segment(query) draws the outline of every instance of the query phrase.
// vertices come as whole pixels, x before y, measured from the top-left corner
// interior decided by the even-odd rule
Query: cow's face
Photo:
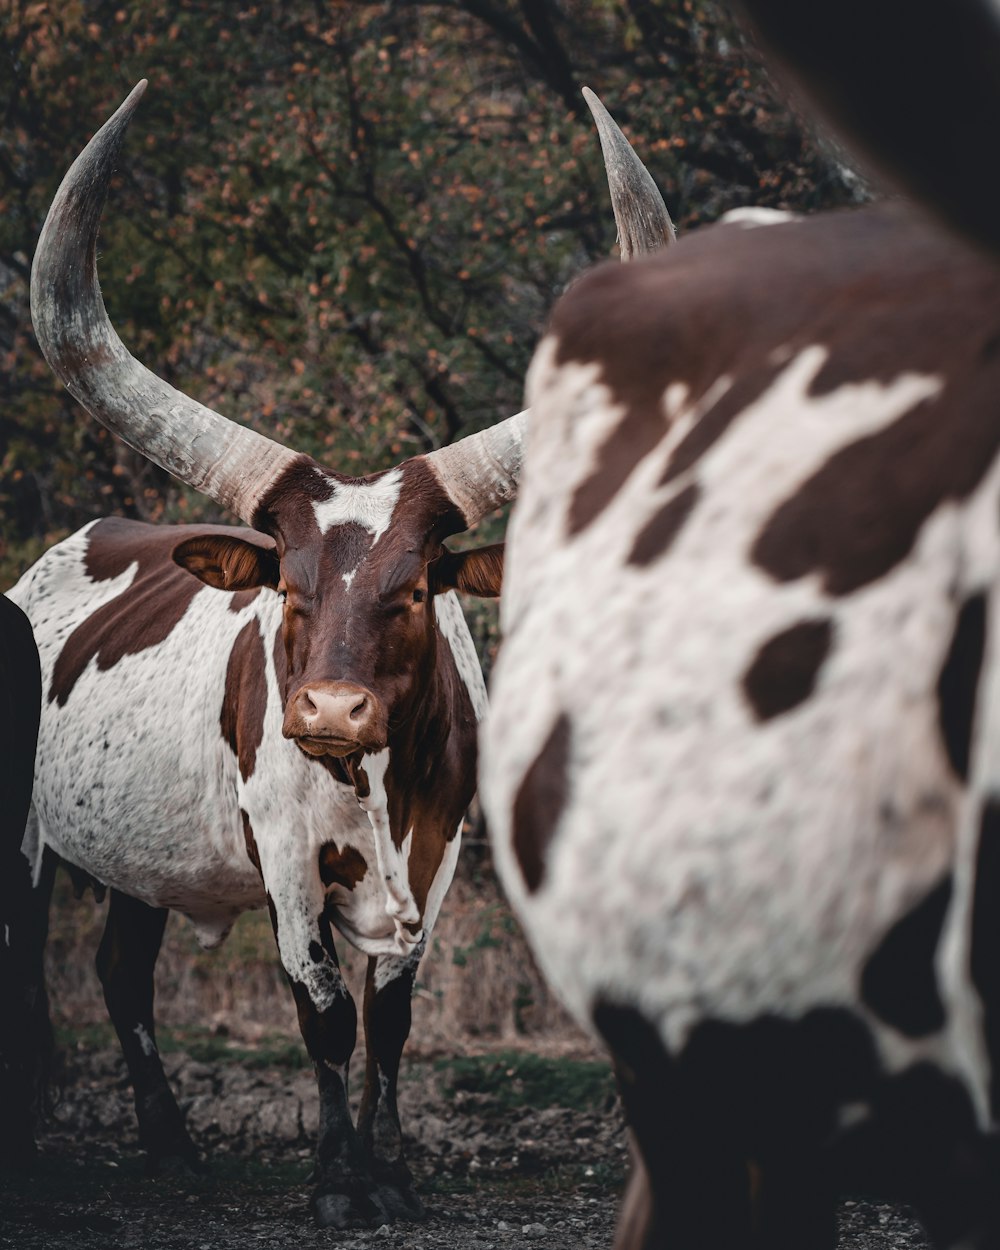
[[[279,679],[284,667],[284,733],[306,753],[341,757],[387,747],[393,729],[408,722],[427,692],[435,666],[434,594],[456,587],[482,595],[498,595],[502,563],[500,547],[453,554],[443,547],[445,537],[466,525],[422,458],[410,461],[390,472],[363,479],[344,479],[303,458],[279,482],[263,504],[259,524],[273,535],[274,546],[234,536],[203,535],[178,545],[173,558],[207,584],[232,591],[267,585],[284,599]]]

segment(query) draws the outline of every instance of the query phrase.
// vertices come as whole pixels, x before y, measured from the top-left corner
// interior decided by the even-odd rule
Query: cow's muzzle
[[[382,750],[387,744],[387,717],[382,703],[370,690],[352,683],[340,681],[318,681],[305,684],[288,700],[282,730],[284,736],[295,741],[302,750],[313,756],[328,755],[342,757],[361,749],[372,751]]]

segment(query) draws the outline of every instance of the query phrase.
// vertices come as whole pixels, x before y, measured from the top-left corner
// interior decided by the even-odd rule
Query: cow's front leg
[[[292,872],[275,857],[275,864],[268,864],[266,842],[260,857],[279,954],[293,992],[302,1036],[317,1073],[320,1111],[315,1186],[310,1205],[319,1225],[339,1229],[378,1227],[392,1219],[383,1206],[361,1142],[352,1120],[348,1099],[349,1066],[357,1036],[357,1009],[344,981],[335,950],[330,924],[324,915],[325,897],[317,871]]]
[[[397,1085],[401,1052],[409,1034],[411,1019],[411,996],[416,972],[425,943],[421,942],[412,955],[369,957],[364,1000],[364,1023],[366,1042],[366,1067],[365,1084],[358,1122],[358,1128],[378,1184],[378,1193],[383,1206],[396,1219],[422,1219],[425,1214],[423,1206],[413,1190],[411,1173],[405,1161],[397,1102]]]
[[[109,1013],[119,1038],[133,1088],[141,1146],[147,1151],[150,1169],[154,1171],[164,1157],[177,1156],[194,1169],[200,1166],[197,1150],[187,1131],[182,1114],[167,1081],[156,1045],[153,1014],[154,970],[168,914],[167,909],[155,908],[112,889],[104,932],[95,962]]]
[[[357,1010],[343,980],[328,923],[320,919],[322,959],[325,984],[319,991],[291,978],[302,1035],[316,1070],[319,1096],[319,1130],[315,1187],[310,1205],[320,1226],[341,1229],[377,1226],[388,1218],[375,1198],[374,1183],[352,1120],[348,1099],[349,1066],[357,1035]]]

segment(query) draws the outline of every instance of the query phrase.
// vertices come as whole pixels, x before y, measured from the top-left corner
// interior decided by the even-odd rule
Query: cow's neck
[[[395,846],[400,849],[412,831],[408,808],[401,806],[398,800],[403,795],[425,800],[446,781],[432,764],[438,763],[452,733],[450,686],[454,676],[451,667],[438,662],[431,665],[426,684],[417,697],[409,714],[399,718],[390,731],[386,750],[375,755],[366,755],[350,771],[360,803],[370,815],[376,808],[384,810]]]
[[[413,838],[412,829],[399,841],[392,828],[386,781],[391,759],[391,747],[365,757],[363,770],[365,785],[356,788],[361,806],[367,814],[372,828],[377,870],[385,888],[387,913],[393,920],[402,950],[416,943],[420,936],[420,910],[414,897],[408,867]]]

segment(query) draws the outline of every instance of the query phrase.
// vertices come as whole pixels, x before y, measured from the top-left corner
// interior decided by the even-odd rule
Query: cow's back
[[[759,254],[749,261],[733,226],[698,234],[693,275],[714,246],[734,303],[751,298],[739,275],[766,277],[768,254],[804,246],[800,290],[766,311],[776,329],[769,344],[767,322],[728,324],[760,358],[734,379],[712,365],[713,352],[739,361],[740,346],[698,341],[720,292],[686,284],[685,244],[648,268],[650,301],[635,270],[607,269],[581,281],[567,297],[533,367],[531,431],[526,471],[508,538],[502,647],[495,674],[481,785],[503,879],[544,967],[584,1025],[601,1002],[637,1002],[673,1049],[700,1019],[747,1021],[777,1010],[798,1018],[816,1006],[855,1006],[867,963],[894,922],[918,906],[952,863],[971,728],[967,705],[950,724],[942,699],[950,662],[975,631],[975,605],[1000,561],[996,506],[1000,483],[991,400],[1000,378],[969,375],[966,357],[987,354],[997,324],[982,314],[998,283],[977,257],[894,209],[873,211],[873,236],[860,280],[823,247],[822,231],[839,232],[837,219],[745,229]],[[911,273],[892,291],[892,239],[925,240],[921,279],[965,293],[950,324],[915,358],[911,334],[919,319],[941,317],[905,294]],[[854,280],[885,298],[880,369],[844,313]],[[873,1010],[871,1021],[898,1062],[908,1050]],[[709,359],[704,387],[696,371],[699,348]],[[825,324],[810,314],[826,299],[832,311]],[[928,461],[938,466],[932,493],[924,489]],[[933,984],[931,944],[922,970]],[[900,333],[898,368],[888,347]],[[796,337],[798,320],[817,337]]]
[[[33,621],[42,664],[43,702],[36,775],[35,805],[39,820],[39,853],[44,844],[106,883],[155,904],[175,906],[207,923],[214,909],[230,921],[245,906],[264,902],[258,875],[246,857],[237,798],[237,761],[223,735],[222,714],[228,665],[236,638],[261,605],[207,587],[171,561],[172,548],[187,534],[208,527],[156,527],[114,518],[95,522],[47,552],[10,592]]]

